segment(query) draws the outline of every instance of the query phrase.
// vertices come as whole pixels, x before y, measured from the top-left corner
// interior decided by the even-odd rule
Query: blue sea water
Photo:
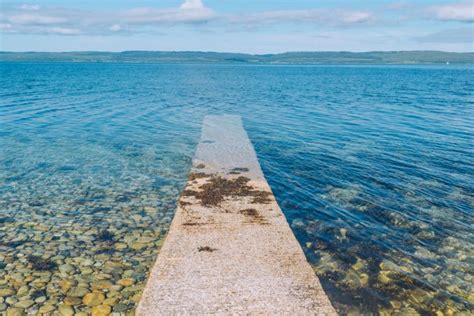
[[[21,300],[21,290],[33,298],[44,297],[56,308],[77,289],[106,289],[114,311],[133,311],[150,268],[171,220],[179,194],[185,182],[199,137],[203,117],[208,114],[240,114],[254,145],[264,172],[281,207],[331,300],[341,314],[449,314],[474,311],[474,103],[474,66],[272,66],[216,65],[92,64],[38,64],[0,63],[0,269],[0,289],[9,289],[13,300]],[[44,302],[36,302],[26,310],[33,313],[44,307]],[[111,286],[124,279],[133,279],[133,285]],[[87,306],[73,305],[76,311],[90,311]]]

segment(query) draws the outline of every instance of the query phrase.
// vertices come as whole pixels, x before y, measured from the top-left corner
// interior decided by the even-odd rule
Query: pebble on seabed
[[[165,186],[158,192],[144,184],[150,179],[136,179],[136,185],[118,188],[119,193],[108,188],[94,192],[89,187],[87,181],[82,182],[83,187],[63,185],[50,186],[48,194],[54,194],[54,187],[59,191],[56,195],[70,199],[52,199],[50,204],[37,203],[33,206],[18,199],[21,192],[6,195],[0,202],[0,207],[7,210],[4,216],[15,220],[2,220],[0,226],[0,315],[48,314],[63,315],[132,315],[143,290],[149,270],[152,266],[173,216],[180,186]],[[87,191],[87,198],[80,200],[79,196]],[[115,203],[115,195],[122,195]],[[31,193],[25,191],[23,195],[27,196]],[[68,192],[73,187],[75,192]]]
[[[411,219],[402,212],[383,209],[360,198],[361,207],[357,204],[362,193],[356,185],[345,188],[326,187],[326,193],[321,194],[321,198],[351,210],[363,207],[364,214],[374,212],[384,220],[384,225],[393,225],[395,231],[405,238],[419,238],[410,245],[411,240],[406,241],[411,251],[401,251],[387,242],[392,247],[388,250],[373,243],[368,243],[368,247],[359,240],[353,241],[358,235],[357,229],[367,229],[356,224],[350,226],[347,222],[294,219],[291,227],[298,233],[302,233],[306,241],[304,249],[312,260],[314,270],[323,282],[329,283],[333,292],[328,292],[335,306],[342,314],[355,315],[371,314],[376,311],[366,309],[368,305],[365,301],[358,306],[341,304],[337,296],[349,299],[360,298],[359,302],[367,299],[367,291],[376,292],[380,298],[384,298],[384,304],[370,303],[380,315],[417,315],[422,314],[445,315],[474,315],[474,303],[472,259],[474,252],[474,243],[465,242],[458,236],[441,237],[438,231],[433,230],[433,222],[442,220],[445,225],[457,225],[446,221],[446,216],[452,213],[451,210],[430,205],[426,200],[409,194],[407,199],[424,207],[429,207],[428,213],[432,220],[420,221]],[[384,244],[385,234],[377,234],[377,243]],[[453,295],[457,300],[448,299]],[[385,307],[387,300],[391,304]]]

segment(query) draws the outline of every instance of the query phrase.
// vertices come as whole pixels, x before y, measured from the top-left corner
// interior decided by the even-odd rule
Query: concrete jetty
[[[238,116],[208,116],[204,119],[201,140],[199,144],[188,181],[180,199],[171,227],[153,268],[137,310],[137,315],[228,314],[281,314],[304,315],[337,315],[292,232],[263,175],[254,150]]]

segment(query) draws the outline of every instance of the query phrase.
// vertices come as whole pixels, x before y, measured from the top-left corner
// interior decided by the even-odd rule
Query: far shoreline
[[[445,65],[474,64],[474,52],[457,53],[453,52],[431,51],[405,51],[355,52],[293,52],[273,54],[257,54],[206,52],[199,52],[135,51],[111,52],[13,52],[0,51],[0,63],[15,62],[56,63],[88,63],[151,64],[201,64],[244,65],[353,65]]]

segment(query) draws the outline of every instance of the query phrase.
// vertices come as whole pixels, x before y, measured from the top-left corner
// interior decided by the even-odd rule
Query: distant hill
[[[186,63],[251,64],[445,64],[449,62],[453,64],[458,63],[474,63],[474,53],[456,53],[436,51],[400,51],[384,52],[380,51],[368,52],[292,52],[277,54],[254,55],[250,54],[206,52],[175,52],[153,51],[125,51],[123,52],[63,52],[59,53],[43,52],[0,52],[0,62],[81,62],[104,63]]]

